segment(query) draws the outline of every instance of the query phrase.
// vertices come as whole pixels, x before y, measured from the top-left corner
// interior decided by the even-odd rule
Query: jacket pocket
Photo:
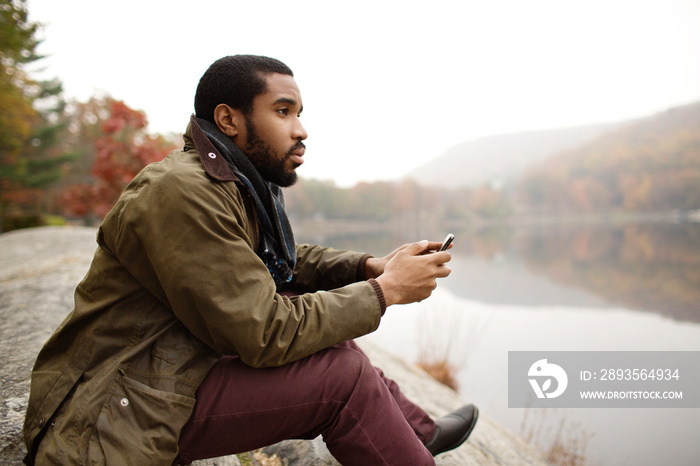
[[[117,378],[115,388],[100,411],[88,449],[88,463],[93,464],[171,464],[177,454],[179,435],[183,425],[188,421],[195,404],[195,399],[187,396],[155,389],[121,374]]]
[[[79,343],[65,366],[61,371],[51,370],[46,370],[40,367],[35,367],[32,373],[29,400],[23,431],[26,445],[29,453],[26,460],[31,465],[37,446],[37,438],[61,404],[76,385],[89,361],[92,354],[92,349]]]

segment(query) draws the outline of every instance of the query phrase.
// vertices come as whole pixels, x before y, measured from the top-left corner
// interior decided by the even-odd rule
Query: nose
[[[305,140],[308,136],[308,135],[300,120],[297,117],[296,122],[296,123],[293,129],[292,134],[293,139],[299,140],[301,141]]]

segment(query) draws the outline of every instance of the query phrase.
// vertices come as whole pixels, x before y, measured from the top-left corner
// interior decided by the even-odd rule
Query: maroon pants
[[[434,433],[435,425],[427,413],[403,396],[397,384],[372,365],[367,357],[354,342],[347,342],[319,352],[296,362],[278,367],[261,369],[248,367],[237,357],[222,357],[212,369],[197,391],[197,402],[191,417],[181,432],[177,462],[186,463],[194,460],[228,455],[252,450],[288,439],[311,439],[321,435],[333,456],[344,465],[434,465],[434,459],[424,446]]]

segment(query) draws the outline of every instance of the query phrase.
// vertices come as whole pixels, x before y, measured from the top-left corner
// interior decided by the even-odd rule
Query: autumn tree
[[[623,211],[639,213],[700,209],[700,102],[676,108],[624,126],[583,146],[555,156],[530,170],[520,182],[519,200],[530,212],[554,214],[571,213],[605,213]]]
[[[506,194],[503,190],[498,189],[485,185],[476,189],[473,193],[470,200],[470,207],[474,213],[483,218],[493,219],[506,217],[512,213],[511,206]]]
[[[121,101],[108,97],[101,99],[94,99],[84,106],[77,105],[78,113],[84,119],[73,122],[72,131],[83,137],[76,139],[75,145],[82,141],[82,160],[91,160],[90,177],[81,176],[82,180],[67,187],[62,196],[62,203],[65,213],[69,215],[91,219],[102,219],[112,207],[125,187],[141,169],[150,163],[161,160],[176,147],[175,143],[161,135],[150,134],[147,130],[147,119],[144,112],[135,110]]]
[[[60,178],[63,164],[71,159],[71,155],[62,151],[59,146],[60,135],[64,129],[62,116],[65,106],[62,96],[62,84],[56,79],[42,81],[33,79],[27,68],[41,58],[35,51],[40,41],[36,38],[40,25],[29,20],[25,0],[0,0],[0,230],[41,224],[41,216],[45,209],[45,189]]]
[[[512,209],[506,193],[502,191],[484,187],[475,192],[468,188],[451,189],[426,186],[409,179],[398,182],[360,182],[350,188],[340,188],[329,182],[301,179],[296,185],[285,191],[288,212],[295,220],[314,219],[337,219],[368,222],[421,225],[421,224],[461,220],[470,220],[477,217],[500,218],[508,215]]]
[[[37,41],[35,37],[38,25],[29,21],[25,1],[0,0],[0,231],[2,231],[2,221],[12,203],[10,195],[19,182],[23,170],[21,157],[23,148],[30,137],[36,120],[36,112],[32,106],[32,100],[28,91],[31,82],[24,71],[24,66],[38,58],[35,52]]]
[[[25,1],[0,0],[0,146],[3,168],[14,162],[24,143],[31,133],[31,125],[36,113],[32,107],[30,99],[26,91],[29,81],[24,71],[23,66],[37,59],[35,52],[37,41],[34,37],[37,29],[37,25],[28,21]],[[8,174],[4,170],[3,175]]]

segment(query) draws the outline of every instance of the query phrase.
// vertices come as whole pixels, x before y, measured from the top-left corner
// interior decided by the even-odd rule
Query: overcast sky
[[[28,0],[30,19],[45,23],[40,51],[49,57],[41,62],[47,75],[62,79],[67,96],[84,100],[102,91],[146,113],[154,132],[183,132],[192,111],[196,83],[211,62],[225,55],[244,53],[267,55],[283,60],[294,70],[305,106],[303,121],[309,134],[305,164],[298,170],[301,177],[331,179],[344,187],[361,180],[396,179],[461,142],[494,134],[619,121],[643,116],[700,100],[700,0],[565,0],[363,1],[304,1],[126,0],[105,2],[98,0]]]

